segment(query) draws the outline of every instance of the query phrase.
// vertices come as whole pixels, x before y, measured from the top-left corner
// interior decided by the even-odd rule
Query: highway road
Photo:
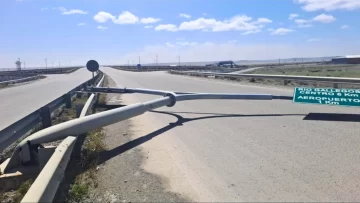
[[[132,119],[132,140],[143,136],[152,138],[137,147],[147,155],[145,163],[140,166],[147,171],[163,178],[165,190],[175,192],[195,201],[254,201],[258,202],[271,201],[310,201],[314,202],[347,201],[355,202],[360,201],[360,131],[359,116],[350,114],[360,114],[360,108],[299,104],[284,100],[262,101],[249,101],[201,100],[180,102],[173,108],[164,107]],[[192,77],[172,75],[162,72],[138,73],[121,71],[105,67],[103,71],[111,77],[119,87],[146,88],[179,91],[232,93],[266,93],[291,96],[293,90],[280,87],[259,87]],[[121,96],[123,105],[150,100],[157,97],[146,95],[130,94]],[[119,184],[116,174],[111,174],[112,180],[108,179],[108,189],[116,195],[116,189],[110,183]],[[113,157],[106,161],[109,163],[117,157]],[[132,173],[126,179],[131,181]]]
[[[0,99],[1,97],[0,108],[1,117],[0,122],[0,130],[1,130],[50,102],[74,88],[92,77],[90,72],[84,68],[76,71],[70,74],[46,75],[47,77],[44,79],[33,81],[29,83],[21,84],[9,87],[9,88],[0,89]]]

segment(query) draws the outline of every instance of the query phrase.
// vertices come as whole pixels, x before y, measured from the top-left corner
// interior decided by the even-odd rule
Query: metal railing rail
[[[21,70],[19,70],[15,68],[0,68],[0,73],[3,72],[10,72],[27,71],[38,71],[55,70],[60,70],[71,69],[78,68],[82,68],[85,66],[68,66],[70,67],[66,66],[67,67],[63,66],[65,67],[53,67],[55,68],[50,67],[46,68],[42,67],[43,68],[35,67],[25,68],[21,68]]]
[[[55,195],[57,191],[58,187],[62,180],[64,174],[72,152],[78,136],[70,136],[64,139],[57,148],[36,179],[23,198],[21,202],[52,202]],[[92,104],[95,97],[95,93],[92,93],[85,104],[81,112],[80,117],[81,118],[85,117]],[[103,83],[104,75],[99,82],[96,87],[99,87]]]
[[[49,113],[52,114],[66,103],[64,96],[60,96],[60,97],[45,105],[39,109],[33,112],[21,119],[11,125],[0,131],[0,152],[15,142],[20,138],[24,136],[32,129],[43,122],[41,115],[42,111],[48,109]],[[65,94],[72,98],[72,97],[76,96],[77,91],[86,88],[88,85],[93,83],[93,80],[97,80],[100,75],[99,74],[93,79],[91,79],[83,83],[71,90]]]
[[[4,85],[13,84],[25,82],[39,79],[45,76],[37,75],[36,76],[28,77],[19,79],[11,80],[4,81],[0,82],[0,85]]]
[[[175,74],[185,75],[198,76],[214,76],[232,78],[240,78],[244,77],[258,79],[277,79],[289,81],[312,81],[328,83],[339,84],[359,84],[360,82],[360,78],[356,78],[334,77],[327,77],[307,76],[285,75],[278,75],[256,74],[241,74],[221,73],[207,72],[185,71],[175,71],[171,70],[170,73]]]

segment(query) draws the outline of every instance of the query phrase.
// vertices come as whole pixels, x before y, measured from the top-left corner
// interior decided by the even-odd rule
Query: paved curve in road
[[[325,121],[333,117],[337,119],[349,119],[349,116],[338,114],[360,114],[359,108],[299,104],[295,104],[290,101],[236,101],[202,100],[179,102],[173,108],[164,107],[137,117],[134,123],[134,136],[144,136],[151,133],[152,139],[142,144],[141,148],[147,153],[148,162],[143,165],[148,170],[163,177],[169,190],[183,194],[196,201],[327,201],[360,201],[360,126],[358,122],[344,121]],[[268,93],[278,95],[292,95],[292,90],[283,88],[250,86],[227,82],[172,75],[162,72],[140,73],[126,72],[104,67],[103,71],[110,76],[121,87],[153,88],[158,89],[180,91],[236,93]],[[145,95],[122,95],[123,104],[129,104],[140,101],[146,101],[156,97]],[[316,117],[308,117],[317,113]]]
[[[0,120],[0,131],[20,119],[50,102],[79,85],[87,80],[91,78],[91,73],[84,68],[82,68],[70,74],[47,75],[45,79],[35,81],[25,84],[21,84],[14,86],[8,88],[0,89],[0,96],[1,100],[0,105],[0,111],[1,115]]]

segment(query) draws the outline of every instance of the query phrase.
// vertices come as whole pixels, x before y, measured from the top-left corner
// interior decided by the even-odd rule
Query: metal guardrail
[[[4,129],[0,131],[0,151],[2,151],[22,137],[27,135],[34,127],[40,124],[44,127],[49,127],[49,119],[51,119],[50,115],[62,106],[69,102],[68,100],[75,96],[76,96],[76,92],[82,89],[91,84],[93,84],[93,80],[95,80],[101,75],[99,74],[93,79],[93,78],[85,82],[71,90],[67,93],[60,97],[45,105],[39,109],[33,112],[16,122]],[[50,124],[51,126],[51,121]]]
[[[19,143],[15,149],[13,155],[4,171],[5,171],[25,163],[36,160],[34,153],[32,153],[33,147],[40,144],[54,141],[66,138],[66,137],[84,133],[102,127],[121,121],[140,115],[150,110],[165,106],[174,106],[177,101],[193,100],[198,99],[234,99],[257,100],[287,99],[291,101],[292,97],[279,96],[275,96],[267,94],[259,94],[255,95],[251,94],[228,94],[188,93],[183,93],[181,92],[177,94],[170,92],[159,90],[136,89],[138,92],[157,95],[163,95],[164,97],[156,100],[135,104],[120,108],[118,108],[80,118],[65,122],[45,129],[37,132],[28,137]],[[104,88],[91,88],[90,92],[101,92]],[[127,91],[127,89],[118,89],[118,91]]]
[[[76,141],[78,136],[70,136],[63,140],[57,148],[36,179],[28,191],[23,198],[21,202],[52,202],[55,195],[57,191],[58,187],[62,180],[64,174]],[[94,93],[90,95],[81,112],[80,117],[81,118],[85,117],[92,104],[95,97]],[[99,87],[103,83],[104,77],[103,75],[102,78],[99,82],[96,87]]]
[[[360,82],[360,78],[356,78],[334,77],[325,77],[307,76],[285,75],[278,75],[256,74],[240,74],[222,73],[206,72],[184,71],[175,71],[171,70],[170,73],[173,74],[187,75],[194,76],[212,76],[230,78],[242,78],[242,77],[258,79],[277,79],[286,81],[311,81],[336,84],[334,84],[335,88],[337,84],[359,84]]]
[[[50,68],[35,68],[37,67],[29,68],[21,68],[21,70],[19,70],[15,68],[0,68],[0,72],[11,72],[28,71],[45,71],[49,70],[47,71],[54,70],[63,70],[70,69],[81,68],[84,66],[73,66],[69,67],[62,67],[58,68],[60,67]]]
[[[30,81],[39,79],[43,77],[44,77],[46,76],[37,75],[37,76],[22,78],[21,79],[9,80],[0,82],[0,85],[6,85],[20,83]]]

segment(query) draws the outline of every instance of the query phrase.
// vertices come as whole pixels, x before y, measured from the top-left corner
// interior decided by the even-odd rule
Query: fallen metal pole
[[[5,171],[22,163],[26,163],[32,160],[31,153],[31,147],[44,143],[50,142],[66,138],[68,136],[80,134],[124,120],[140,115],[148,111],[164,106],[171,106],[175,105],[176,101],[180,101],[200,99],[235,99],[258,100],[272,100],[273,98],[280,99],[275,96],[265,94],[261,95],[243,94],[197,94],[177,95],[169,92],[166,97],[143,103],[134,104],[124,107],[114,109],[65,122],[48,128],[35,133],[22,141],[18,145],[15,149],[13,154]]]
[[[172,100],[170,97],[166,97],[158,99],[148,102],[136,104],[103,112],[72,120],[50,127],[35,133],[22,141],[18,145],[15,149],[11,158],[7,166],[4,171],[5,172],[11,168],[24,163],[31,161],[31,145],[35,145],[54,141],[66,138],[68,136],[80,134],[93,130],[124,120],[140,115],[147,111],[171,104]]]
[[[169,93],[182,94],[198,94],[195,92],[176,92],[161,90],[156,90],[137,88],[113,88],[95,87],[90,87],[84,92],[99,93],[138,93],[154,95],[158,95],[162,96]]]

